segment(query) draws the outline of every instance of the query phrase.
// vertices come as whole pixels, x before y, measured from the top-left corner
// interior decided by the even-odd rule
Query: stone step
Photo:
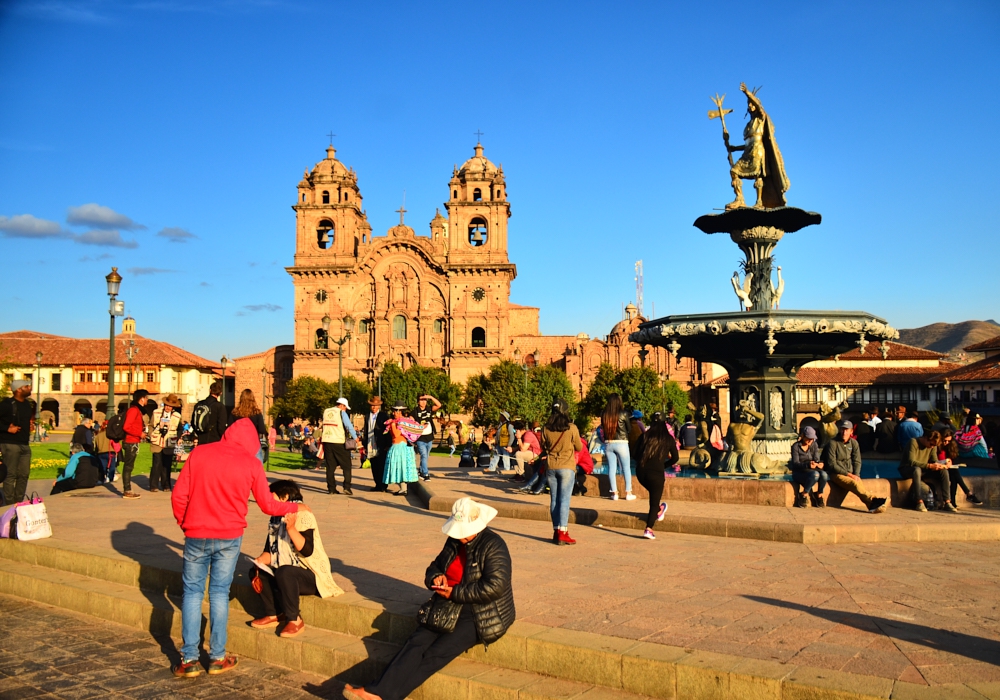
[[[545,700],[549,698],[599,700],[715,700],[732,697],[765,700],[899,699],[933,697],[969,697],[970,688],[994,698],[994,684],[943,685],[930,688],[901,681],[686,649],[516,621],[505,636],[487,649],[479,645],[431,679],[412,696],[415,700]],[[8,594],[98,617],[156,634],[180,635],[180,573],[87,547],[53,539],[27,543],[0,539],[0,589]],[[302,598],[302,616],[308,626],[300,637],[287,639],[248,627],[256,597],[244,584],[233,585],[228,642],[233,652],[278,665],[359,683],[371,680],[415,626],[413,605],[394,610],[352,593],[332,599]]]
[[[7,594],[111,621],[158,635],[168,635],[179,641],[181,620],[180,599],[56,569],[0,559],[0,589]],[[301,635],[293,639],[281,639],[274,630],[256,630],[247,626],[253,616],[231,609],[228,628],[228,650],[238,655],[298,671],[333,677],[343,682],[362,684],[375,678],[396,652],[398,645],[369,638],[362,639],[308,625]],[[414,700],[464,700],[502,698],[514,700],[652,700],[647,696],[549,676],[529,671],[501,668],[477,661],[458,658],[409,696]]]

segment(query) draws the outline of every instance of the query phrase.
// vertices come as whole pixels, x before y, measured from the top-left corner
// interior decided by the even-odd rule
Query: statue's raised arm
[[[786,206],[785,193],[789,187],[789,182],[785,173],[783,160],[774,135],[774,125],[756,95],[756,90],[750,90],[741,82],[741,89],[747,97],[747,111],[749,121],[744,129],[744,145],[730,145],[724,127],[724,141],[729,152],[742,152],[741,158],[732,164],[730,171],[735,200],[725,206],[727,210],[746,206],[742,191],[742,179],[753,180],[757,196],[755,208],[775,208]]]

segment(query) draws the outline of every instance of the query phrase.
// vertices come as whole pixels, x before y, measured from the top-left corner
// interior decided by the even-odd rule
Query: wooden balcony
[[[114,392],[116,396],[124,396],[139,389],[144,389],[151,394],[160,394],[160,388],[158,383],[135,382],[131,383],[124,382],[114,384]],[[85,394],[106,396],[108,391],[108,382],[73,382],[72,391],[73,394]]]

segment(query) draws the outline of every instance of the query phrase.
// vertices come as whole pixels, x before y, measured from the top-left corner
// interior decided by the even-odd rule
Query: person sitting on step
[[[279,637],[295,637],[303,631],[304,623],[300,615],[300,595],[316,595],[322,598],[342,595],[344,591],[335,583],[331,572],[330,561],[324,549],[314,513],[305,510],[282,516],[272,516],[269,522],[268,533],[262,554],[255,559],[250,574],[252,586],[261,598],[265,614],[249,623],[252,628],[265,629],[284,623]],[[303,497],[296,483],[291,480],[278,480],[269,486],[273,499],[281,502],[302,503]]]
[[[815,507],[823,507],[824,503],[822,495],[827,485],[829,478],[820,459],[820,455],[816,430],[811,426],[807,426],[802,429],[800,440],[792,444],[790,465],[792,472],[792,478],[796,490],[794,507],[805,507],[810,504]]]

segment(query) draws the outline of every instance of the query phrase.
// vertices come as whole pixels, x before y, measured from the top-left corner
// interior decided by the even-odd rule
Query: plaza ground
[[[752,678],[773,697],[1000,697],[1000,542],[995,540],[811,544],[769,541],[726,534],[715,536],[660,532],[655,542],[642,539],[633,527],[572,525],[576,547],[551,546],[551,524],[532,517],[497,517],[492,527],[506,539],[512,553],[518,621],[509,636],[568,649],[569,667],[550,659],[542,673],[593,685],[576,691],[577,696],[618,687],[619,697],[728,697],[684,685],[692,668],[707,669],[734,688],[738,678]],[[304,470],[276,472],[272,476],[295,478],[316,513],[335,577],[347,595],[329,602],[356,611],[377,608],[408,618],[429,595],[422,585],[423,572],[442,544],[440,528],[446,514],[428,509],[415,488],[407,498],[370,492],[370,472],[355,468],[355,497],[326,495],[324,473]],[[56,537],[38,545],[9,543],[18,548],[43,547],[139,564],[140,569],[179,572],[184,537],[170,514],[169,494],[144,492],[145,477],[137,478],[144,498],[128,503],[104,487],[52,497],[46,501]],[[965,508],[958,515],[891,510],[880,517],[849,509],[812,510],[672,502],[669,513],[692,518],[754,517],[773,521],[864,525],[878,518],[898,525],[996,522],[997,510]],[[499,506],[503,515],[547,507],[548,497],[519,495],[499,478],[456,468],[458,459],[434,455],[432,459],[431,501],[471,495]],[[597,648],[622,660],[631,653],[661,654],[663,684],[640,693],[588,675],[588,660]],[[573,498],[578,514],[645,515],[646,502]],[[280,639],[272,650],[301,649],[299,662],[305,664],[309,644],[327,645],[317,607],[300,642]],[[267,518],[252,505],[242,551],[254,557],[262,547]],[[0,570],[23,582],[25,568],[0,558]],[[476,662],[505,658],[492,648]],[[238,568],[237,588],[245,583],[246,564]],[[812,694],[790,695],[792,688],[811,688]],[[497,697],[557,697],[524,693]],[[46,482],[32,482],[43,493]]]

